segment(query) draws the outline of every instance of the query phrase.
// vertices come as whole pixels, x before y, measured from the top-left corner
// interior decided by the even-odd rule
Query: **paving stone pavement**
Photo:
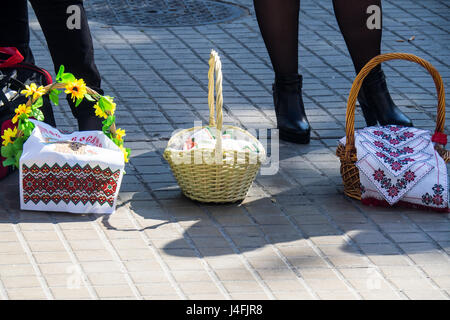
[[[174,129],[192,127],[195,121],[207,121],[207,61],[211,49],[216,49],[222,57],[224,77],[225,122],[248,128],[275,128],[275,121],[271,93],[273,75],[268,56],[258,30],[251,0],[231,0],[249,8],[250,15],[228,23],[193,27],[155,28],[111,26],[90,20],[97,63],[102,76],[104,92],[116,97],[118,104],[118,125],[127,130],[127,140],[133,152],[121,189],[117,212],[109,216],[19,211],[17,174],[0,183],[0,299],[424,299],[450,299],[450,222],[448,214],[437,214],[415,210],[397,210],[368,207],[344,197],[338,159],[334,155],[337,139],[344,136],[345,106],[354,71],[333,14],[331,1],[302,0],[299,59],[304,80],[304,99],[313,130],[311,143],[307,147],[280,142],[278,173],[274,175],[259,175],[244,203],[229,205],[204,205],[192,202],[183,197],[162,155],[167,140]],[[445,83],[449,81],[449,4],[444,0],[383,0],[384,15],[383,52],[397,51],[413,53],[428,60],[440,71]],[[410,63],[395,61],[384,66],[393,98],[418,126],[433,130],[437,97],[432,80],[421,68]],[[31,42],[38,65],[53,70],[44,38],[31,11]],[[76,130],[75,122],[67,105],[56,107],[57,126],[65,130]],[[357,125],[364,126],[360,112],[357,117]]]

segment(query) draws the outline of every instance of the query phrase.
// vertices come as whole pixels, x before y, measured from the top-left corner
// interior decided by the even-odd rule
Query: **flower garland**
[[[115,143],[123,153],[125,162],[128,162],[131,151],[129,148],[125,148],[123,138],[126,134],[125,130],[116,127],[115,122],[115,115],[116,105],[113,97],[107,96],[103,96],[86,86],[84,79],[76,79],[73,74],[64,72],[64,66],[61,66],[56,77],[56,82],[44,87],[38,86],[34,83],[25,86],[21,93],[29,99],[26,104],[20,104],[15,110],[15,114],[11,122],[18,125],[13,129],[7,128],[1,137],[2,139],[1,155],[6,159],[3,163],[4,166],[14,166],[18,168],[23,149],[23,145],[29,137],[34,129],[34,125],[28,118],[33,118],[39,121],[44,121],[44,115],[40,109],[43,104],[43,95],[48,94],[50,99],[55,105],[59,105],[59,94],[63,88],[65,93],[70,95],[77,108],[84,98],[97,103],[94,106],[96,116],[104,118],[102,129],[103,133]]]

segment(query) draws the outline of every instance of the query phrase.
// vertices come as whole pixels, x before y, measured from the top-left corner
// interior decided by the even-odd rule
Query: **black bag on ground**
[[[34,83],[38,86],[45,86],[52,83],[52,79],[49,73],[44,69],[29,63],[23,62],[23,57],[16,48],[8,47],[0,47],[0,147],[2,144],[2,139],[3,131],[14,126],[10,121],[14,116],[16,108],[21,104],[27,103],[28,98],[19,93],[30,83]],[[44,121],[52,126],[56,126],[52,106],[49,98],[46,94],[43,98],[43,103],[41,110],[45,118]],[[0,180],[12,171],[12,167],[3,167],[4,158],[0,157]]]

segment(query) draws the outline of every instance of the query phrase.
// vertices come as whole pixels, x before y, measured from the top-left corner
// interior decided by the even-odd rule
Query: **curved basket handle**
[[[61,89],[65,88],[66,84],[64,83],[59,83],[55,82],[50,84],[43,87],[44,91],[43,95],[47,94],[53,90],[54,89]],[[92,96],[95,100],[99,100],[95,97],[97,97],[100,95],[96,91],[86,86],[86,90],[88,94]],[[27,99],[26,105],[27,107],[31,106],[35,101],[35,100],[32,95]],[[113,122],[110,128],[110,132],[115,136],[116,132],[116,124],[114,123]]]
[[[223,105],[222,82],[223,78],[222,73],[222,66],[220,58],[216,51],[212,50],[210,55],[209,64],[210,68],[208,74],[208,103],[210,112],[209,121],[209,126],[217,128],[215,152],[216,154],[216,162],[222,162],[222,137],[223,113]],[[214,91],[216,96],[216,100],[214,102]],[[215,75],[216,79],[213,79]]]
[[[345,151],[346,157],[350,157],[355,147],[355,108],[356,100],[364,79],[374,67],[383,62],[396,59],[412,61],[424,67],[430,74],[433,78],[436,87],[438,98],[438,100],[436,127],[435,131],[443,134],[445,122],[445,94],[442,79],[438,71],[427,61],[412,54],[404,53],[388,53],[379,55],[371,59],[361,70],[353,82],[348,99],[346,115],[346,142]]]

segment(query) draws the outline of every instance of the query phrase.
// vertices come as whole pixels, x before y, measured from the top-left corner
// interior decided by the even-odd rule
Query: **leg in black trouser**
[[[286,92],[292,92],[295,86],[301,87],[301,77],[297,77],[298,67],[298,24],[300,0],[254,0],[255,11],[259,26],[275,72],[275,82],[274,99],[281,102],[275,103],[275,109],[281,138],[284,131],[290,133],[294,131],[299,139],[301,134],[306,135],[306,118],[302,111],[301,90],[299,97],[289,96]],[[381,29],[369,29],[366,24],[368,17],[367,8],[372,5],[377,5],[381,10],[381,0],[333,0],[334,11],[341,31],[345,40],[355,68],[357,72],[372,58],[380,53],[381,37]],[[411,125],[411,121],[396,107],[391,98],[381,68],[377,67],[368,77],[363,86],[359,99],[368,125],[381,124],[392,124]],[[288,138],[284,140],[294,141]],[[283,100],[287,101],[285,106]]]
[[[92,40],[82,0],[30,0],[43,31],[51,54],[56,73],[60,66],[64,64],[66,72],[71,72],[78,78],[83,78],[88,86],[100,93],[101,78],[95,64]],[[27,13],[27,4],[25,0],[9,0],[4,3],[0,15],[0,46],[16,46],[24,55],[27,61],[32,61],[32,55],[29,46],[29,33]],[[96,130],[101,129],[101,120],[95,116],[92,102],[85,100],[76,108],[71,98],[67,97],[72,112],[77,119],[80,130]],[[68,29],[67,20],[72,13],[67,13],[67,8],[74,5],[80,8],[80,28]]]
[[[333,5],[336,18],[342,34],[353,62],[356,73],[360,71],[369,60],[380,54],[381,49],[382,29],[381,0],[333,0]],[[372,126],[378,123],[381,125],[393,124],[407,126],[412,126],[411,120],[404,114],[400,110],[393,101],[390,95],[381,66],[376,66],[369,74],[364,81],[358,99],[364,115],[367,125]],[[379,8],[380,17],[379,15],[380,24],[379,28],[368,28],[367,21],[371,12],[367,12],[370,5]]]
[[[254,4],[256,15],[260,30],[266,46],[275,74],[275,81],[273,87],[273,96],[278,129],[280,134],[280,139],[291,142],[304,144],[310,142],[310,126],[305,113],[302,97],[302,78],[298,73],[298,35],[300,0],[254,0]]]
[[[338,24],[345,41],[353,63],[356,73],[358,73],[370,59],[380,54],[381,47],[382,31],[381,24],[379,29],[375,28],[371,29],[367,28],[367,20],[369,16],[367,13],[367,8],[372,5],[377,5],[381,10],[381,0],[333,0],[333,7]]]
[[[34,59],[29,46],[30,37],[29,32],[27,1],[25,0],[7,0],[2,2],[0,13],[0,46],[5,47],[16,47],[24,57],[26,62],[34,63]]]

